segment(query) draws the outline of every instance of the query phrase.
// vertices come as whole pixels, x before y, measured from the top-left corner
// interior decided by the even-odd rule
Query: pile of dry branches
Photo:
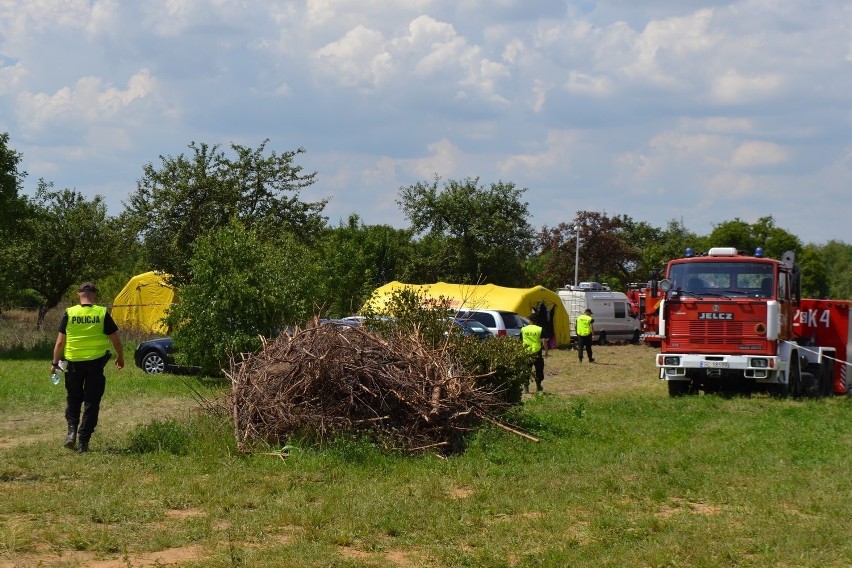
[[[254,442],[283,443],[294,434],[308,435],[323,441],[341,434],[368,434],[388,449],[414,452],[428,449],[448,453],[458,450],[464,434],[479,423],[504,410],[505,404],[501,398],[477,385],[477,377],[465,376],[453,362],[451,344],[438,349],[427,349],[415,334],[386,339],[363,328],[331,323],[314,323],[266,343],[260,354],[245,356],[240,363],[232,365],[229,375],[232,382],[232,410],[238,447],[245,450]]]

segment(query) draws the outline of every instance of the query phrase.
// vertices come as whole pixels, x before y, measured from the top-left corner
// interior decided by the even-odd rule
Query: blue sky
[[[507,180],[525,189],[534,227],[571,221],[579,209],[626,215],[662,228],[674,218],[700,234],[710,233],[714,224],[737,217],[752,222],[766,215],[807,242],[852,241],[852,6],[845,2],[814,0],[613,0],[608,2],[539,0],[317,0],[302,1],[162,0],[0,0],[0,132],[9,132],[11,147],[22,153],[28,194],[40,178],[106,199],[111,213],[118,214],[148,163],[187,152],[189,142],[256,147],[268,137],[268,148],[281,152],[305,147],[298,163],[319,175],[317,183],[302,194],[304,199],[332,198],[326,212],[333,224],[355,212],[368,224],[407,225],[395,201],[400,187],[440,176],[447,179],[479,177],[482,184]]]

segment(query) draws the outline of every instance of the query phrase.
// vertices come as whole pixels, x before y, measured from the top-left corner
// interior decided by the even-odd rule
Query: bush
[[[518,404],[521,400],[523,387],[528,384],[531,377],[531,367],[529,355],[525,351],[521,342],[514,338],[502,337],[482,342],[464,339],[458,342],[458,360],[468,374],[475,375],[485,375],[479,382],[500,395],[508,404]]]

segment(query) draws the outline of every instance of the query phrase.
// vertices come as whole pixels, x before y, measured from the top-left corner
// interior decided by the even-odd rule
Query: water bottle
[[[61,378],[58,371],[65,371],[65,367],[63,366],[63,362],[64,361],[60,360],[57,365],[56,369],[53,373],[51,377],[51,381],[53,385],[57,385],[61,382]]]

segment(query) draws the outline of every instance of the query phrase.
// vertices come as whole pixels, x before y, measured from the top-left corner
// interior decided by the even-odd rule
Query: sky
[[[852,240],[852,3],[833,0],[306,0],[0,0],[0,132],[10,133],[9,146],[21,154],[25,193],[32,195],[40,178],[91,197],[104,195],[111,215],[120,213],[148,164],[161,165],[161,157],[190,156],[189,144],[261,146],[279,153],[305,148],[295,163],[317,174],[317,182],[300,194],[303,200],[331,199],[324,213],[334,225],[356,212],[366,224],[409,226],[397,203],[399,189],[423,181],[477,178],[483,187],[502,180],[523,189],[534,228],[572,222],[579,210],[626,216],[664,229],[673,219],[702,236],[717,224],[737,218],[751,223],[767,215],[807,244]]]

